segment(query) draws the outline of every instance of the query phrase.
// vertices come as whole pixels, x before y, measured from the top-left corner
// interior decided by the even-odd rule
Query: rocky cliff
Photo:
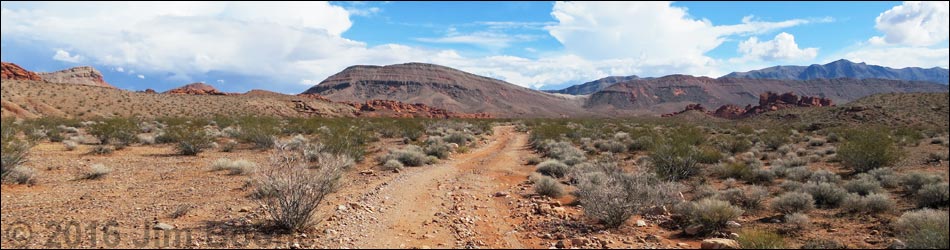
[[[81,67],[76,67],[64,70],[52,72],[38,73],[39,76],[44,80],[48,82],[59,83],[64,83],[111,88],[116,88],[104,80],[101,72],[90,66],[83,66]]]
[[[24,69],[18,65],[13,63],[1,62],[0,66],[2,70],[0,70],[0,77],[4,80],[19,80],[38,81],[42,81],[41,77],[35,73]]]

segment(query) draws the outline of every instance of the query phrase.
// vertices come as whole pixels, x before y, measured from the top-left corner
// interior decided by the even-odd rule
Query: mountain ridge
[[[814,64],[807,66],[793,66],[787,65],[770,67],[762,69],[743,72],[733,72],[720,78],[745,78],[768,79],[806,80],[821,79],[847,78],[862,79],[871,79],[873,78],[895,80],[922,81],[929,81],[944,84],[948,84],[950,77],[948,70],[938,67],[929,68],[909,67],[897,69],[893,68],[875,65],[870,65],[863,62],[859,63],[852,62],[845,59],[841,59],[822,65],[818,64]]]

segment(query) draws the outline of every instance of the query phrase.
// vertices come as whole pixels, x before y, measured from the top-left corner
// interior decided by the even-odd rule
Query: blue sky
[[[948,6],[947,2],[627,2],[620,3],[556,2],[317,2],[295,3],[42,3],[2,2],[2,59],[35,71],[51,71],[88,64],[102,71],[107,81],[118,87],[135,90],[150,88],[161,91],[192,82],[207,82],[225,91],[242,92],[256,88],[296,94],[352,64],[384,65],[411,62],[434,63],[500,79],[529,88],[556,89],[612,75],[662,76],[674,73],[716,77],[735,71],[745,71],[777,65],[806,65],[844,59],[893,67],[948,67]]]

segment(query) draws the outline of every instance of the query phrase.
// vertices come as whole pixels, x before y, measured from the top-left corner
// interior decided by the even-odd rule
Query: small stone
[[[238,213],[239,212],[245,213],[250,211],[250,208],[244,207],[242,207],[238,209]]]
[[[171,230],[175,228],[174,226],[168,224],[162,223],[158,223],[153,226],[154,231],[155,230],[163,230],[161,231]]]
[[[652,235],[652,234],[645,237],[645,241],[654,242],[661,242],[663,238],[662,237],[657,235]]]
[[[498,192],[493,195],[496,197],[508,197],[509,195],[509,193],[502,191]]]
[[[734,221],[727,221],[725,225],[730,228],[738,228],[742,225]]]
[[[703,229],[703,225],[697,224],[696,225],[692,225],[687,227],[684,231],[687,235],[695,235],[699,233]]]
[[[556,242],[555,247],[559,249],[563,249],[566,248],[565,243],[563,240],[560,240]]]
[[[873,235],[878,235],[880,232],[877,230],[872,230],[870,233],[870,235],[875,236]]]
[[[573,238],[575,239],[571,239],[571,242],[572,246],[579,247],[585,246],[586,245],[590,243],[590,240],[585,238]]]
[[[637,220],[636,222],[636,226],[639,227],[646,227],[647,225],[647,223],[645,221],[641,220]]]
[[[347,210],[347,206],[345,205],[339,205],[338,208],[339,211],[345,211]]]
[[[710,239],[706,239],[701,242],[701,249],[740,249],[739,243],[736,240],[717,238]]]

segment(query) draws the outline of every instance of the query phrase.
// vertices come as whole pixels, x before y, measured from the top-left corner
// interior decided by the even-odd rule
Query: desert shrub
[[[879,193],[883,191],[880,182],[874,177],[868,174],[859,174],[856,178],[846,182],[843,186],[848,192],[853,193],[864,196],[873,193]]]
[[[36,182],[36,171],[31,168],[23,166],[16,166],[11,169],[7,170],[2,180],[3,183],[10,183],[22,185],[34,185]]]
[[[232,140],[229,140],[222,144],[219,150],[222,152],[232,152],[237,148],[238,144],[237,142]]]
[[[770,195],[766,188],[759,186],[751,186],[744,189],[734,188],[722,191],[719,195],[719,198],[746,209],[756,209],[760,208],[763,202]]]
[[[787,215],[797,213],[806,213],[814,209],[815,201],[811,195],[803,192],[789,192],[774,198],[771,202],[771,206],[773,210]]]
[[[78,143],[74,141],[66,140],[67,141],[63,141],[64,149],[65,147],[66,151],[73,151],[77,149],[78,147]]]
[[[98,145],[94,147],[93,147],[90,153],[96,155],[107,155],[112,154],[115,150],[115,148],[111,146],[102,145]]]
[[[783,237],[775,233],[756,229],[747,229],[739,232],[737,240],[743,249],[786,249],[785,240]]]
[[[827,142],[828,141],[823,139],[817,138],[812,138],[808,140],[808,145],[812,147],[819,147],[824,146]]]
[[[807,181],[812,176],[812,172],[806,167],[802,166],[798,167],[795,167],[786,169],[785,171],[785,175],[788,179],[801,182],[803,181]]]
[[[869,171],[878,168],[890,166],[900,160],[902,153],[901,151],[887,132],[878,130],[858,130],[848,137],[848,140],[841,144],[838,149],[837,157],[843,165],[850,168],[856,172],[861,173]]]
[[[935,184],[943,182],[943,178],[938,175],[919,172],[913,172],[900,177],[900,185],[909,193],[917,193],[920,189],[929,184]]]
[[[841,177],[839,175],[824,169],[812,172],[809,178],[809,182],[820,183],[838,183],[841,181]]]
[[[404,166],[401,162],[395,159],[389,159],[391,160],[387,160],[383,165],[383,169],[386,170],[399,170],[403,168]]]
[[[947,152],[938,153],[934,152],[929,154],[926,160],[927,163],[931,163],[938,164],[942,161],[946,161],[948,159],[948,155]]]
[[[95,180],[103,178],[112,172],[112,169],[109,168],[104,165],[100,164],[93,164],[89,169],[82,177],[81,179],[90,180]]]
[[[895,188],[901,185],[901,179],[898,175],[894,174],[894,171],[890,168],[879,168],[866,172],[880,182],[883,187],[888,188]]]
[[[612,140],[599,140],[593,144],[595,148],[602,152],[621,153],[625,152],[627,150],[627,146],[620,142]]]
[[[752,142],[746,139],[729,136],[724,136],[715,142],[715,145],[725,152],[732,154],[736,154],[748,151],[753,147]]]
[[[702,234],[717,232],[726,227],[727,222],[737,219],[745,211],[732,205],[728,202],[714,199],[704,199],[699,201],[681,203],[675,207],[676,214],[682,216],[687,224],[682,226],[702,225]]]
[[[789,168],[802,167],[807,165],[807,160],[802,158],[793,156],[779,161],[773,162],[775,163],[771,165],[776,165],[781,166],[785,168]]]
[[[758,168],[748,173],[748,174],[742,178],[747,182],[757,184],[764,184],[771,183],[776,177],[775,172],[770,169]]]
[[[845,244],[833,239],[812,239],[807,241],[802,245],[800,249],[849,249]]]
[[[660,177],[671,181],[675,181],[688,178],[698,173],[700,169],[698,168],[701,152],[694,146],[690,144],[690,140],[686,139],[680,141],[674,140],[659,140],[653,147],[650,157],[654,172]]]
[[[139,143],[143,145],[151,145],[156,144],[156,137],[151,135],[144,134],[140,134],[136,136],[136,137]]]
[[[905,213],[894,223],[894,225],[898,237],[904,241],[909,249],[946,249],[950,248],[950,216],[946,211],[942,211],[929,209],[924,209]]]
[[[807,215],[800,213],[795,213],[791,214],[786,214],[784,217],[784,221],[788,229],[792,231],[802,231],[810,227],[811,223],[810,219]]]
[[[324,144],[317,142],[312,143],[307,143],[299,147],[299,149],[290,149],[293,150],[297,150],[301,151],[304,157],[304,162],[310,165],[311,168],[317,168],[325,163],[334,165],[339,164],[345,171],[355,164],[355,160],[346,154],[333,154]],[[284,147],[288,144],[282,142],[278,142],[275,147]]]
[[[281,128],[279,120],[272,118],[246,117],[242,118],[239,118],[237,122],[240,128],[236,138],[247,143],[252,143],[256,148],[260,149],[271,148],[275,146],[276,137],[280,134]]]
[[[287,230],[298,231],[304,230],[311,224],[311,220],[319,205],[328,194],[336,191],[340,180],[347,163],[326,161],[314,166],[306,158],[302,150],[292,150],[278,143],[271,157],[271,163],[265,165],[259,169],[260,174],[255,178],[260,200],[262,199],[269,216],[276,226]]]
[[[425,147],[424,150],[425,153],[430,156],[434,156],[440,159],[446,159],[450,156],[452,148],[445,142],[441,140],[430,140]]]
[[[0,151],[0,159],[2,159],[0,167],[0,179],[6,180],[7,175],[12,171],[27,161],[28,154],[32,144],[16,137],[20,130],[9,120],[4,120],[0,129],[2,129],[2,141],[0,141],[2,147],[2,151]]]
[[[779,186],[781,189],[787,192],[799,191],[803,188],[804,184],[800,182],[791,180],[784,180]]]
[[[536,165],[540,163],[541,163],[542,159],[541,158],[536,156],[532,156],[527,159],[527,164],[530,165]]]
[[[870,213],[874,214],[892,211],[896,206],[894,201],[886,194],[871,194],[866,196],[862,196],[854,194],[849,194],[846,199],[842,203],[842,207],[844,211],[851,213]]]
[[[448,143],[455,143],[459,145],[467,145],[468,142],[474,140],[474,137],[471,135],[457,132],[455,133],[451,133],[444,137],[443,140]]]
[[[621,170],[614,168],[582,175],[577,186],[576,197],[583,206],[585,216],[598,220],[611,228],[620,226],[632,216],[641,213],[643,209],[651,207],[672,204],[677,196],[678,191],[681,187],[675,183],[659,181],[654,175],[641,173],[625,174]]]
[[[719,162],[723,157],[722,153],[711,147],[704,146],[697,148],[698,151],[697,160],[699,163],[708,164],[714,164]]]
[[[413,167],[417,166],[421,166],[427,163],[427,156],[420,147],[414,145],[410,145],[402,149],[393,150],[388,154],[379,159],[379,161],[381,164],[393,159],[399,161],[404,165]]]
[[[563,189],[558,181],[550,177],[544,176],[539,179],[535,181],[533,186],[535,191],[537,194],[554,198],[557,198],[563,195],[564,193]]]
[[[547,157],[559,160],[568,165],[573,165],[582,161],[586,160],[585,153],[581,150],[575,147],[569,142],[563,142],[545,141],[540,147],[539,151],[543,153]]]
[[[246,175],[254,172],[257,167],[255,163],[245,160],[237,160],[233,161],[229,159],[223,158],[215,161],[212,165],[212,171],[228,171],[230,175]]]
[[[560,178],[565,176],[569,172],[570,168],[567,165],[556,160],[548,160],[540,163],[535,171],[544,175],[549,176],[556,178]]]
[[[176,150],[179,154],[189,156],[194,156],[212,147],[213,139],[211,135],[203,128],[197,125],[183,124],[169,127],[165,134],[170,138],[170,140],[176,143]]]
[[[767,149],[772,150],[776,150],[783,146],[789,142],[789,135],[787,131],[775,130],[771,130],[761,135],[760,136],[760,141],[765,145]]]
[[[101,121],[90,126],[87,131],[90,134],[98,138],[102,144],[114,144],[118,150],[130,144],[137,139],[136,136],[140,130],[137,124],[134,120],[125,118],[112,118]]]
[[[803,187],[803,191],[811,195],[814,200],[816,205],[820,207],[831,208],[838,207],[847,196],[848,192],[844,189],[835,184],[826,182],[817,183],[813,182],[809,182]]]
[[[931,208],[944,207],[950,205],[950,185],[946,182],[943,183],[927,184],[917,191],[916,195],[917,203],[918,207],[927,207]]]
[[[743,178],[751,173],[752,169],[746,163],[737,161],[729,163],[727,162],[721,163],[716,166],[712,168],[712,172],[721,178],[730,178],[739,179]]]

